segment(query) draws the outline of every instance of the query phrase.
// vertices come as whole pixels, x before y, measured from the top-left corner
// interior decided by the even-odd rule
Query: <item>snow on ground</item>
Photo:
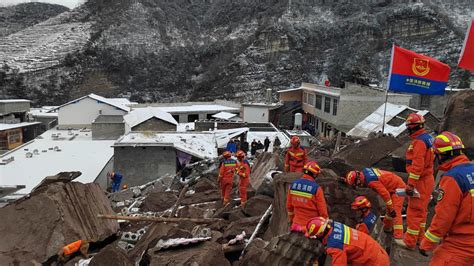
[[[78,130],[69,131],[65,130],[49,130],[44,133],[38,138],[26,145],[3,155],[0,158],[5,159],[14,156],[14,161],[5,165],[0,165],[0,185],[24,185],[27,187],[19,191],[15,194],[27,194],[46,177],[54,175],[64,171],[79,171],[83,174],[74,181],[85,183],[93,182],[98,176],[105,166],[113,156],[113,150],[112,146],[114,141],[92,141],[91,132],[81,132]],[[27,153],[33,153],[32,158],[27,158]],[[61,151],[55,151],[54,147],[58,147]]]

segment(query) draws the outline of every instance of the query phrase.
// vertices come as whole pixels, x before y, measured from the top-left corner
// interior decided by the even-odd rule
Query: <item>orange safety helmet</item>
[[[310,161],[304,165],[304,173],[307,174],[311,175],[313,178],[317,176],[321,171],[321,169],[319,165],[314,161]]]
[[[223,157],[228,159],[229,158],[232,156],[231,152],[227,151],[224,151],[223,153]]]
[[[126,185],[125,183],[122,187],[123,190],[127,189],[128,187],[127,183]]]
[[[236,153],[237,158],[244,158],[246,155],[244,151],[240,150]]]
[[[438,135],[435,139],[433,145],[434,150],[436,154],[443,154],[451,151],[460,150],[464,149],[465,147],[460,138],[456,135],[450,132],[446,131],[445,131]]]
[[[370,209],[371,207],[371,203],[368,199],[367,197],[363,196],[357,196],[353,202],[352,201],[351,208],[354,210],[361,210],[366,208]]]
[[[410,113],[407,118],[405,123],[408,129],[409,128],[413,128],[422,125],[424,125],[425,121],[425,119],[423,116],[416,113]]]
[[[305,236],[309,238],[321,238],[325,235],[326,229],[330,228],[329,221],[329,219],[325,219],[324,217],[314,217],[309,220],[306,226],[307,232],[306,230]]]
[[[300,143],[300,138],[297,136],[293,136],[290,141],[291,145],[294,146],[299,145]]]
[[[359,171],[351,171],[347,173],[345,179],[347,184],[348,184],[355,187],[358,186],[360,186],[362,181],[361,182],[361,178],[363,178],[363,173],[362,173]]]

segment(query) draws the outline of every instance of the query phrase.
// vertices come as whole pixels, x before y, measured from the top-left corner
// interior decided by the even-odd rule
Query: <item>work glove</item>
[[[428,257],[429,256],[427,252],[428,252],[428,251],[421,249],[419,249],[419,253],[423,256]]]
[[[414,195],[414,189],[415,189],[413,185],[407,185],[407,186],[405,190],[406,195],[410,197],[413,197]]]

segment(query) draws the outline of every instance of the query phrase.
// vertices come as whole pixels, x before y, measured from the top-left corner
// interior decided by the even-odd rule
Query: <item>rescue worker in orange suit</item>
[[[223,153],[224,160],[221,164],[218,177],[218,182],[220,186],[221,190],[221,195],[224,207],[230,202],[231,193],[232,191],[233,181],[234,175],[238,166],[238,162],[236,160],[232,159],[232,155],[228,150]]]
[[[287,202],[286,204],[288,213],[288,217],[291,231],[300,232],[304,232],[306,224],[310,218],[320,216],[327,218],[328,214],[327,207],[322,188],[315,182],[315,180],[321,170],[317,163],[310,161],[304,167],[304,174],[302,178],[293,182],[290,187],[287,194]]]
[[[295,136],[293,136],[290,141],[291,146],[287,151],[285,158],[285,171],[288,172],[303,172],[304,165],[307,163],[307,159],[306,152],[300,145],[300,141],[299,137]]]
[[[373,230],[378,217],[373,213],[371,211],[371,203],[366,196],[359,196],[355,198],[355,199],[351,204],[351,209],[357,212],[358,212],[359,221],[360,221],[356,226],[356,230],[363,232],[370,235]]]
[[[470,266],[474,265],[474,166],[464,154],[464,146],[460,138],[454,134],[449,132],[443,132],[434,139],[434,150],[439,163],[438,170],[446,171],[441,178],[439,186],[438,202],[435,209],[435,214],[428,229],[421,242],[420,248],[420,253],[426,256],[426,251],[430,251],[434,249],[434,253],[430,263],[431,266],[446,265]],[[441,243],[435,250],[435,248],[441,241]]]
[[[358,266],[389,266],[389,257],[384,249],[380,245],[379,243],[366,234],[355,229],[349,227],[341,223],[329,220],[329,219],[321,217],[314,217],[308,222],[306,227],[307,231],[305,235],[309,238],[315,238],[320,240],[325,247],[327,254],[331,256],[333,266],[351,265]]]
[[[421,241],[425,230],[428,206],[431,199],[431,195],[434,189],[434,178],[433,174],[434,154],[432,146],[434,138],[427,133],[424,128],[425,120],[423,116],[412,112],[407,118],[406,123],[410,136],[413,140],[406,153],[406,168],[408,175],[408,183],[406,189],[406,195],[408,196],[407,219],[407,230],[403,240],[399,239],[395,239],[395,243],[401,246],[412,250],[416,248],[417,242]],[[415,188],[420,193],[420,197],[413,197]]]
[[[376,168],[365,168],[361,171],[350,171],[346,176],[346,183],[355,187],[369,187],[380,195],[386,204],[386,213],[384,219],[384,232],[393,232],[393,237],[397,239],[403,239],[403,220],[401,215],[402,207],[403,209],[404,198],[399,196],[395,193],[397,188],[405,188],[406,186],[402,178],[388,171],[381,170]]]
[[[88,257],[89,242],[86,240],[79,240],[65,246],[62,248],[60,250],[57,254],[58,258],[60,262],[64,262],[70,258],[73,254],[79,251],[82,256],[87,259]]]
[[[247,199],[247,189],[249,185],[250,181],[250,176],[251,170],[249,162],[245,159],[245,154],[246,153],[241,150],[239,150],[236,154],[238,160],[238,164],[237,173],[239,177],[239,191],[240,195],[241,207],[245,207],[245,206]]]

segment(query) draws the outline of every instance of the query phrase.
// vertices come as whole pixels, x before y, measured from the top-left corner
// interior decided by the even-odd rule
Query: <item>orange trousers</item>
[[[233,179],[222,179],[220,182],[221,193],[221,197],[224,205],[231,201],[230,200],[233,184]]]
[[[239,181],[239,191],[241,200],[241,204],[245,204],[247,200],[247,189],[249,185],[249,179],[248,177],[246,178],[240,178]]]
[[[445,247],[446,245],[442,244],[437,247],[433,253],[433,256],[430,262],[429,266],[443,266],[447,265],[466,266],[470,266],[474,265],[474,255],[468,256],[462,256],[454,251],[452,247]]]
[[[393,193],[392,195],[391,193],[392,206],[396,213],[396,217],[392,218],[387,213],[384,219],[384,230],[388,231],[393,228],[393,237],[395,238],[399,238],[399,239],[403,238],[403,227],[402,210],[404,201],[404,197],[400,197]]]
[[[407,231],[404,238],[404,241],[407,246],[411,248],[416,248],[416,244],[423,238],[425,232],[427,215],[427,210],[429,203],[431,199],[431,195],[434,189],[434,176],[422,176],[417,183],[415,188],[420,192],[420,198],[410,197],[408,198],[407,219]]]

